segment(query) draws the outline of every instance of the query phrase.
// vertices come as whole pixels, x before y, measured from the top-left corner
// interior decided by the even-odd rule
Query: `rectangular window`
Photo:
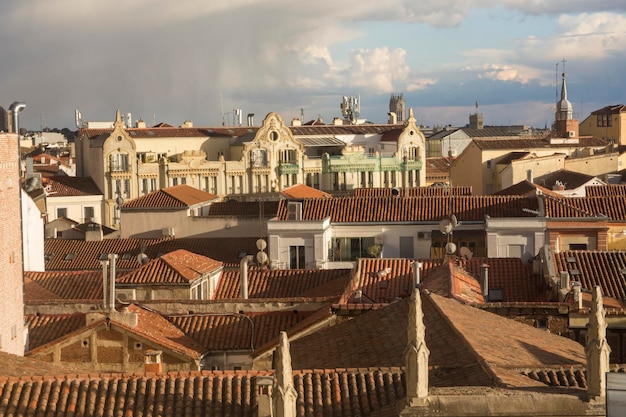
[[[290,269],[305,269],[305,246],[290,246],[289,250],[290,252]]]
[[[400,258],[414,258],[414,240],[412,236],[400,236],[399,240],[400,250]]]
[[[487,162],[486,160],[486,165],[487,169],[491,169],[492,167],[492,160],[488,160]]]
[[[353,261],[359,258],[375,257],[380,254],[372,252],[375,246],[375,237],[367,237],[365,238],[334,238],[331,242],[331,252],[329,257],[331,261]]]
[[[173,179],[172,177],[172,184],[173,186],[177,186],[178,184],[178,178],[174,177]]]
[[[67,208],[57,208],[57,218],[59,218],[63,217],[67,218]]]
[[[85,207],[83,208],[84,214],[84,222],[94,221],[95,214],[95,210],[94,207]]]

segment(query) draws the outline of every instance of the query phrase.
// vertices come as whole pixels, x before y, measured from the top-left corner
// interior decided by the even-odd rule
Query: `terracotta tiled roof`
[[[253,350],[278,336],[281,331],[286,331],[303,320],[312,315],[312,312],[298,311],[279,311],[275,312],[239,314],[211,314],[170,316],[169,320],[182,330],[189,337],[198,342],[211,352],[242,350]]]
[[[453,187],[426,187],[400,188],[395,190],[392,188],[359,188],[354,190],[354,197],[392,197],[397,192],[400,197],[426,197],[437,196],[441,197],[450,195],[457,196],[472,196],[472,186],[455,186]]]
[[[313,125],[293,126],[289,127],[293,135],[297,136],[318,135],[343,135],[366,134],[382,134],[388,131],[402,127],[402,125],[380,124],[361,124],[357,125]]]
[[[94,195],[103,195],[93,180],[89,177],[52,176],[43,180],[43,185],[49,185],[51,189],[50,193],[51,193],[50,197],[68,197]]]
[[[251,268],[248,272],[248,286],[249,298],[263,298],[267,299],[280,298],[311,297],[339,297],[351,277],[351,270],[340,269],[328,270],[263,270]],[[214,300],[240,299],[240,273],[237,269],[223,272],[215,292]],[[320,286],[326,289],[325,293],[319,291]]]
[[[228,201],[224,202],[217,202],[210,205],[208,209],[207,217],[248,217],[263,219],[271,218],[275,216],[278,208],[278,201],[249,202]]]
[[[27,271],[24,273],[25,281],[25,301],[48,301],[56,299],[69,300],[102,300],[103,296],[102,288],[103,282],[103,275],[102,271],[90,270],[92,271],[47,271],[43,272]],[[54,298],[43,298],[47,295]]]
[[[32,350],[55,340],[79,329],[86,325],[85,315],[81,313],[73,313],[75,314],[33,315],[26,315],[25,319],[29,330],[29,341],[28,350]]]
[[[485,150],[529,149],[538,148],[562,148],[566,145],[557,143],[551,144],[547,139],[525,138],[512,138],[510,139],[475,139],[473,140],[480,149]],[[575,146],[578,147],[597,147],[606,146],[607,142],[603,139],[591,137],[580,137]]]
[[[423,281],[423,288],[440,295],[456,299],[468,303],[480,303],[484,302],[480,284],[474,276],[458,265],[451,258],[443,262],[441,266],[432,270]]]
[[[587,186],[586,189],[586,196],[589,197],[623,196],[626,196],[626,184],[607,184],[609,185]]]
[[[0,383],[0,392],[6,400],[0,406],[0,413],[17,417],[40,413],[44,415],[79,415],[90,416],[117,412],[123,416],[173,415],[183,417],[255,417],[260,387],[257,383],[260,377],[272,376],[274,372],[258,371],[226,371],[136,375],[124,374],[80,375],[59,376],[54,378],[1,378]],[[306,417],[310,415],[324,415],[330,417],[357,416],[383,417],[397,415],[396,407],[405,399],[404,374],[399,368],[389,369],[318,370],[294,371],[294,388],[297,394],[296,417]]]
[[[339,303],[389,303],[409,296],[412,290],[414,280],[412,264],[413,260],[403,258],[395,259],[376,259],[364,258],[359,260],[358,270],[361,274],[355,278],[342,297]],[[482,264],[489,264],[489,287],[493,289],[501,289],[503,293],[503,299],[507,302],[520,302],[541,301],[542,289],[540,277],[534,276],[531,265],[524,265],[519,258],[483,258],[475,257],[470,260],[458,260],[455,269],[463,268],[471,276],[480,277]],[[440,268],[443,260],[437,259],[419,260],[422,264],[421,279],[424,283],[429,280],[429,276]],[[355,299],[355,289],[361,289],[363,298],[359,301]]]
[[[290,187],[284,189],[279,193],[286,198],[291,199],[316,198],[332,198],[332,195],[317,189],[307,186],[303,184],[297,184]]]
[[[553,253],[554,267],[558,274],[561,271],[568,271],[570,276],[571,281],[579,281],[584,290],[591,290],[596,286],[600,286],[604,296],[611,297],[622,300],[626,300],[626,252],[622,251],[600,251],[591,250],[587,251],[562,251],[557,253]]]
[[[569,190],[577,188],[587,183],[596,177],[590,175],[562,169],[544,177],[542,182],[544,186],[550,189],[556,185],[557,181],[561,182],[565,187],[565,189]]]
[[[616,105],[612,105],[606,106],[598,110],[591,112],[591,115],[614,114],[618,114],[624,112],[626,112],[626,107],[622,104],[618,104]]]
[[[25,380],[43,379],[44,375],[50,378],[51,375],[65,375],[77,372],[71,367],[59,365],[55,365],[49,362],[11,354],[6,352],[0,351],[0,362],[2,365],[0,368],[0,380],[3,380],[0,384],[0,395],[4,398],[6,383],[10,381],[19,385],[19,378],[25,378]],[[6,403],[0,404],[0,415],[6,415],[5,412]]]
[[[537,184],[532,183],[528,180],[524,180],[520,182],[504,189],[500,190],[492,195],[515,195],[527,197],[531,197],[537,195],[537,191],[540,190],[541,193],[552,196],[558,198],[564,197],[563,196]]]
[[[396,197],[341,197],[330,199],[305,199],[302,208],[302,221],[320,220],[330,217],[331,222],[335,223],[352,222],[406,222],[429,221],[435,222],[448,217],[450,212],[454,213],[459,221],[484,221],[486,215],[493,217],[528,217],[534,215],[523,210],[527,209],[536,210],[538,206],[536,199],[513,196],[493,196],[409,197],[394,196]],[[277,216],[279,220],[288,220],[287,202],[283,200],[279,206]]]
[[[116,282],[120,284],[167,284],[171,285],[182,284],[187,285],[200,278],[222,267],[222,262],[216,261],[210,258],[190,252],[184,249],[179,249],[163,255],[158,258],[151,261],[135,270],[116,279]]]
[[[44,243],[45,265],[46,270],[100,270],[102,267],[99,259],[103,254],[114,253],[118,254],[116,268],[121,271],[127,271],[135,269],[140,266],[136,256],[140,254],[140,246],[145,245],[145,253],[151,260],[178,249],[182,249],[232,265],[238,265],[242,254],[255,254],[259,251],[256,246],[256,238],[188,238],[174,239],[165,237],[156,239],[104,239],[100,241],[91,241],[60,239],[46,239]],[[75,256],[71,259],[67,259],[70,254]]]
[[[626,219],[626,196],[586,197],[554,198],[548,196],[544,199],[545,205],[545,215],[549,218],[601,218],[606,216],[610,220],[622,220]]]
[[[426,334],[426,344],[430,350],[429,365],[429,383],[436,387],[447,386],[497,385],[504,384],[521,387],[535,384],[529,378],[520,378],[520,373],[509,369],[582,366],[586,363],[584,347],[575,341],[487,312],[462,304],[454,300],[432,294],[422,293],[422,301]],[[291,354],[294,368],[305,367],[364,367],[375,363],[385,366],[403,366],[407,340],[406,332],[409,298],[366,313],[291,342]]]
[[[186,185],[179,185],[161,189],[126,202],[125,201],[122,207],[124,209],[173,209],[178,208],[183,209],[188,208],[197,204],[207,203],[217,198],[216,196],[193,187]]]

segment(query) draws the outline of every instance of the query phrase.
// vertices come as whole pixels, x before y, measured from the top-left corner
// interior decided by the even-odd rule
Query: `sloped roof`
[[[167,318],[184,332],[189,337],[198,342],[210,352],[241,350],[253,350],[278,336],[281,331],[286,331],[312,315],[313,311],[274,311],[276,312],[252,313],[243,314],[229,313],[172,315]]]
[[[612,105],[606,106],[600,109],[591,112],[591,115],[614,114],[618,114],[624,112],[626,112],[626,107],[622,104],[615,104],[617,105]]]
[[[351,270],[344,269],[312,270],[286,270],[274,270],[250,268],[248,272],[248,290],[249,298],[258,299],[273,299],[303,297],[312,298],[316,297],[329,298],[340,296],[351,277]],[[236,299],[241,298],[240,289],[240,270],[230,270],[223,272],[215,292],[214,299],[219,300]],[[319,291],[321,286],[325,291]]]
[[[597,177],[582,173],[562,169],[543,177],[543,181],[544,186],[550,189],[556,185],[557,181],[561,182],[567,190],[575,189],[584,185],[595,178]]]
[[[217,198],[217,196],[184,184],[164,188],[126,202],[122,206],[123,209],[185,209],[198,204],[207,203]]]
[[[518,387],[536,386],[536,382],[522,375],[517,369],[542,368],[548,366],[584,366],[586,360],[583,346],[574,341],[458,302],[435,294],[422,292],[422,302],[426,332],[426,344],[430,351],[429,364],[429,384],[436,387],[449,386],[491,386],[504,384]],[[290,342],[293,367],[336,367],[399,366],[404,366],[404,353],[407,343],[409,298],[375,310],[369,311],[352,319]]]
[[[286,198],[291,199],[316,198],[332,198],[332,195],[317,189],[307,186],[304,184],[298,184],[285,188],[279,193]]]
[[[594,197],[617,196],[626,196],[626,184],[606,184],[608,185],[586,186],[586,197]]]
[[[586,251],[561,251],[552,253],[555,269],[558,274],[561,270],[569,272],[571,281],[575,281],[580,282],[583,290],[591,290],[596,286],[600,286],[604,296],[626,301],[626,252],[622,251],[605,251],[590,250]]]
[[[223,263],[207,257],[190,252],[184,249],[179,249],[163,255],[156,259],[152,260],[135,270],[116,279],[117,284],[143,285],[147,284],[188,285],[200,278],[222,267]]]
[[[548,218],[595,218],[600,219],[605,217],[609,220],[626,220],[626,196],[584,197],[558,198],[547,196],[544,200],[545,210],[545,216]]]
[[[529,217],[534,215],[522,209],[538,209],[538,203],[536,199],[513,196],[459,196],[445,197],[441,196],[421,197],[338,197],[330,199],[305,199],[302,208],[302,221],[321,220],[329,217],[332,223],[385,222],[406,222],[429,221],[435,222],[448,217],[450,212],[454,213],[459,221],[484,221],[486,215],[493,217]],[[287,202],[283,200],[279,206],[277,216],[278,220],[288,220]]]
[[[80,329],[86,325],[86,321],[85,314],[81,313],[74,313],[72,314],[30,314],[25,316],[25,321],[28,326],[29,336],[29,340],[28,351],[39,347]]]
[[[103,273],[101,269],[100,270],[80,271],[46,271],[42,272],[34,271],[25,271],[24,276],[25,284],[24,288],[25,300],[34,302],[38,301],[65,300],[103,300]]]
[[[463,186],[441,187],[432,186],[430,187],[422,187],[400,188],[395,190],[392,188],[359,188],[354,190],[354,197],[392,197],[397,191],[397,196],[406,197],[411,197],[450,196],[472,196],[472,186]]]
[[[122,239],[104,239],[100,241],[92,241],[61,239],[45,239],[44,244],[44,253],[46,257],[45,267],[47,271],[56,270],[100,270],[102,267],[99,259],[109,253],[119,254],[115,266],[119,271],[137,269],[140,265],[136,256],[140,254],[141,245],[145,246],[145,254],[152,259],[178,249],[185,249],[191,252],[214,259],[229,265],[238,265],[242,254],[255,254],[259,251],[256,246],[256,238],[185,238],[175,239],[163,237],[155,239],[140,239],[136,238]],[[67,259],[69,254],[75,255],[72,259]]]
[[[561,198],[563,196],[550,190],[537,184],[532,183],[528,180],[524,180],[520,182],[504,189],[500,190],[492,195],[515,195],[527,197],[531,197],[537,195],[537,191],[540,190],[541,193],[553,196],[553,197]]]
[[[414,274],[412,264],[414,260],[402,258],[393,259],[361,258],[357,269],[360,273],[347,288],[339,303],[388,303],[410,296],[414,283]],[[479,278],[483,264],[487,264],[489,268],[489,287],[493,289],[501,289],[503,293],[503,299],[507,302],[522,302],[541,301],[543,292],[540,279],[533,274],[532,265],[524,265],[520,259],[514,258],[484,258],[474,257],[470,260],[456,259],[455,270],[461,268],[471,276]],[[418,260],[422,263],[421,281],[427,283],[429,276],[440,268],[443,261],[439,259]],[[362,300],[356,300],[354,293],[357,288],[361,290]]]
[[[102,195],[102,193],[91,177],[52,176],[44,179],[43,182],[44,185],[49,185],[51,189],[49,194],[49,198],[83,196],[94,195],[92,196]]]
[[[447,297],[456,299],[466,303],[483,303],[484,299],[482,294],[480,282],[474,276],[458,265],[451,258],[443,261],[442,265],[431,271],[423,281],[423,288],[428,290],[433,293]]]
[[[77,374],[73,367],[53,364],[49,362],[12,354],[0,350],[0,362],[2,365],[0,368],[0,394],[4,395],[7,391],[7,383],[9,387],[9,391],[13,391],[11,385],[16,384],[15,388],[21,390],[22,381],[32,381],[36,379],[42,380],[46,377],[51,379],[50,375],[60,375]],[[3,403],[0,407],[0,414],[4,414],[4,407],[8,406]]]
[[[114,410],[124,416],[134,416],[160,414],[184,417],[255,417],[256,405],[261,386],[258,382],[264,377],[273,376],[273,371],[227,371],[150,374],[125,374],[71,375],[35,379],[0,378],[0,391],[4,397],[13,400],[2,405],[8,414],[19,416],[41,413],[45,415],[95,415],[97,410]],[[400,368],[389,369],[303,370],[293,372],[293,386],[298,394],[297,417],[308,417],[307,409],[316,415],[335,417],[354,415],[383,417],[397,415],[396,406],[405,396],[404,375]]]
[[[513,137],[509,139],[474,139],[473,141],[480,149],[485,150],[529,149],[540,148],[562,148],[568,145],[559,143],[551,144],[548,139],[530,138],[521,138]],[[603,139],[591,137],[580,137],[575,145],[577,147],[597,147],[606,146],[607,142]]]

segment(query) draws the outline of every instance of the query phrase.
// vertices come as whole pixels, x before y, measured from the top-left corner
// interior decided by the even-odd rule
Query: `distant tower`
[[[579,134],[579,129],[578,120],[573,118],[573,107],[567,96],[566,75],[563,71],[562,76],[561,95],[560,100],[556,103],[555,118],[555,128],[557,137],[572,138],[578,138]]]
[[[9,114],[4,108],[0,106],[0,132],[9,132],[10,125],[9,124]]]
[[[392,93],[390,98],[389,107],[389,111],[396,114],[396,122],[400,123],[404,122],[406,110],[404,96],[403,98],[403,93]]]
[[[470,114],[469,119],[469,127],[472,129],[483,129],[484,125],[484,119],[483,114],[478,112],[478,103],[477,100],[475,104],[476,110],[475,114]]]
[[[342,102],[340,106],[345,121],[349,124],[357,124],[358,118],[360,114],[360,96],[355,97],[351,96],[350,97],[344,96],[342,98]]]

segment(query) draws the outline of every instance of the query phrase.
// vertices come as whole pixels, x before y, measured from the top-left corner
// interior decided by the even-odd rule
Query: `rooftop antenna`
[[[225,126],[225,121],[224,116],[225,116],[223,104],[223,96],[221,91],[220,94],[220,100],[221,110],[222,126]]]
[[[303,108],[300,108],[300,119],[302,122],[303,124],[304,122],[304,112]]]

